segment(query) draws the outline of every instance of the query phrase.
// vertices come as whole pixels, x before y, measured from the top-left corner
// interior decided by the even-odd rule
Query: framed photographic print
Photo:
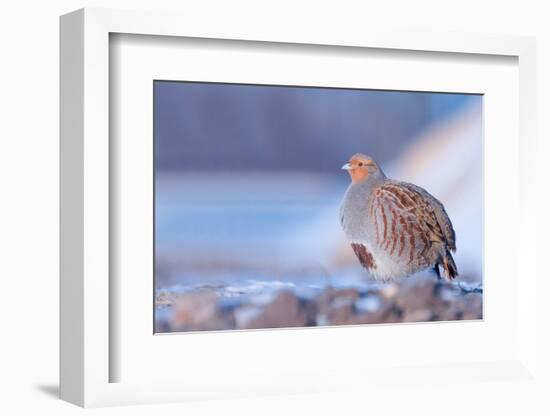
[[[340,88],[234,84],[155,80],[154,84],[155,208],[155,332],[220,330],[473,319],[482,319],[482,95],[472,94],[386,91]],[[421,184],[442,198],[438,199],[416,184]],[[407,178],[412,184],[391,178]]]
[[[337,34],[320,28],[305,34],[297,27],[282,28],[243,19],[238,32],[230,21],[207,25],[189,17],[155,13],[86,9],[61,17],[61,244],[61,397],[82,406],[95,406],[369,388],[372,392],[398,378],[403,385],[532,379],[536,341],[533,297],[536,273],[532,257],[534,218],[527,216],[533,155],[534,49],[532,38],[485,35],[365,32]]]

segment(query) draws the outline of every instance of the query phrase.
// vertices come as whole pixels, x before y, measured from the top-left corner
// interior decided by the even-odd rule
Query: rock
[[[295,327],[306,326],[308,319],[306,309],[301,303],[297,296],[291,292],[287,291],[283,291],[278,294],[273,301],[266,306],[259,314],[248,322],[247,328],[268,328]]]
[[[213,292],[209,291],[201,292],[186,293],[178,297],[174,305],[174,313],[171,320],[172,331],[214,330],[230,329],[234,324],[228,316],[221,313],[218,302],[218,296]]]
[[[348,324],[353,320],[355,313],[354,303],[360,298],[360,293],[358,289],[353,288],[337,289],[330,287],[322,292],[316,299],[317,305],[317,316],[316,321],[317,325],[339,325]]]
[[[436,280],[432,278],[411,278],[403,281],[399,288],[398,292],[395,296],[395,304],[399,309],[403,310],[404,315],[422,309],[431,309],[432,307],[436,290]]]
[[[405,312],[402,318],[402,322],[424,322],[429,321],[432,319],[433,315],[432,311],[428,309],[416,309],[418,310],[409,311]]]
[[[483,317],[482,309],[483,309],[482,301],[482,297],[481,293],[472,293],[474,292],[463,295],[461,298],[460,306],[462,306],[462,314],[461,319],[467,320],[471,320],[482,319]]]

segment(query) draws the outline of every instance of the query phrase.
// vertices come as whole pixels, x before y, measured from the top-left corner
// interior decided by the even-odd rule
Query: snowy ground
[[[482,287],[478,284],[467,284],[460,282],[437,281],[432,274],[425,273],[414,276],[400,283],[354,282],[348,281],[339,287],[329,286],[319,286],[317,281],[304,282],[257,280],[251,279],[236,281],[232,285],[210,284],[174,288],[157,292],[156,302],[156,332],[168,332],[293,327],[430,321],[471,320],[482,318]]]

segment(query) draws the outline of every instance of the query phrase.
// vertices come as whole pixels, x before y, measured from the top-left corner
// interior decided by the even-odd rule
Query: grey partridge
[[[360,263],[375,279],[384,280],[398,279],[432,267],[440,279],[440,265],[447,279],[453,279],[459,274],[451,253],[456,251],[455,232],[442,203],[419,186],[387,178],[376,162],[370,157],[363,154],[356,154],[341,168],[348,171],[352,182],[345,194],[341,207],[340,218],[343,229]]]

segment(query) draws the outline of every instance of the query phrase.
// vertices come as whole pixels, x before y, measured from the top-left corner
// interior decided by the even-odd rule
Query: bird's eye
[[[359,167],[363,166],[363,163],[362,162],[359,162],[358,166],[361,166]]]

